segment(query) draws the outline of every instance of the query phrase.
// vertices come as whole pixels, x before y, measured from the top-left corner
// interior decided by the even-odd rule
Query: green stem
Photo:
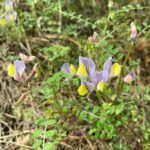
[[[101,93],[98,91],[96,91],[96,92],[98,99],[100,105],[102,102]]]
[[[119,97],[122,90],[123,85],[123,81],[122,80],[124,68],[129,58],[132,51],[133,45],[131,45],[128,51],[128,53],[123,63],[123,64],[119,78],[117,88],[117,97],[115,98],[118,98]]]

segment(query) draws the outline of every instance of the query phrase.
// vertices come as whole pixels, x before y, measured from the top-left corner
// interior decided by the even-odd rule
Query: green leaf
[[[82,120],[87,119],[87,113],[85,112],[81,112],[79,116],[79,119]]]
[[[57,123],[57,120],[54,119],[46,120],[43,118],[39,118],[41,119],[38,119],[34,122],[38,125],[53,125]]]
[[[97,129],[95,128],[91,128],[93,129],[90,129],[88,133],[90,134],[88,135],[91,135],[97,131]]]
[[[45,123],[47,124],[45,125],[55,125],[57,122],[57,120],[53,119],[49,120],[48,119]]]
[[[44,123],[42,122],[45,122],[45,119],[44,118],[40,118],[36,120],[35,123],[36,125],[40,125]]]
[[[45,135],[51,140],[53,140],[55,135],[59,132],[55,129],[52,130],[46,131]]]
[[[44,143],[43,148],[43,150],[53,150],[53,143],[49,142],[45,142],[47,143]]]
[[[44,131],[41,129],[39,130],[35,130],[33,134],[34,138],[41,136]]]
[[[99,111],[99,107],[98,106],[94,106],[93,110],[92,111],[94,114],[98,112]]]
[[[40,146],[42,142],[42,140],[37,140],[33,143],[32,147],[35,149],[39,149]]]
[[[125,105],[121,104],[115,107],[115,111],[116,115],[118,115],[123,111],[124,107],[124,106]]]

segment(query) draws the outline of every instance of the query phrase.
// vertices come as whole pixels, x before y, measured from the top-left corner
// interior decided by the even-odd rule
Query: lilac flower
[[[70,73],[69,68],[69,63],[64,63],[61,68],[61,71],[63,71],[68,74]]]
[[[25,70],[25,65],[23,61],[17,60],[14,62],[14,71],[15,69],[14,75],[14,79],[19,81],[23,81],[24,79],[23,74]]]
[[[91,79],[95,86],[97,85],[98,81],[103,80],[106,84],[109,75],[110,73],[111,68],[112,64],[112,57],[109,57],[105,62],[103,66],[103,71],[100,72],[96,71],[92,74]]]
[[[131,83],[134,79],[136,76],[135,72],[133,71],[129,72],[124,78],[124,82],[129,83]]]
[[[131,22],[131,26],[130,24],[131,27],[130,32],[131,32],[130,36],[131,40],[135,43],[137,39],[137,30],[136,26],[134,22]]]
[[[84,85],[87,89],[89,94],[91,94],[93,92],[94,88],[94,87],[93,83],[86,81],[81,81],[81,84]]]
[[[92,74],[91,78],[92,82],[97,88],[97,90],[103,91],[105,84],[107,83],[108,77],[109,76],[112,64],[112,57],[109,57],[105,62],[103,66],[103,71],[100,72],[96,71]]]
[[[112,57],[110,56],[105,62],[103,66],[103,70],[107,71],[109,76],[112,64]]]
[[[12,12],[14,8],[13,7],[13,2],[10,0],[6,0],[5,2],[6,12],[9,13],[7,12]]]
[[[13,23],[17,18],[17,13],[15,10],[14,12],[13,1],[9,0],[6,0],[5,4],[6,10],[6,12],[5,19],[7,23]]]
[[[21,53],[19,55],[22,61],[24,61],[26,63],[30,62],[34,60],[35,60],[35,56],[32,55],[28,56]]]
[[[97,32],[94,32],[92,37],[91,35],[88,39],[91,43],[95,43],[97,39],[98,35]]]
[[[11,23],[16,21],[17,17],[17,12],[15,11],[10,12],[12,13],[7,13],[5,19],[8,23]]]
[[[102,80],[106,83],[107,82],[108,76],[109,75],[107,71],[103,70],[104,71],[98,72],[99,71],[94,72],[91,78],[92,82],[95,86],[99,83],[98,82]]]
[[[87,93],[91,94],[93,91],[95,86],[93,85],[95,84],[85,81],[81,80],[81,84],[79,88],[78,87],[78,91],[79,95],[83,96],[87,94]]]
[[[81,57],[80,55],[79,60],[79,67],[77,73],[78,74],[80,78],[86,78],[87,76],[91,78],[92,75],[95,71],[95,64],[93,60],[85,57]]]
[[[64,63],[61,68],[61,71],[64,71],[65,73],[71,75],[69,76],[74,76],[76,74],[76,70],[74,66],[74,65],[68,63]]]

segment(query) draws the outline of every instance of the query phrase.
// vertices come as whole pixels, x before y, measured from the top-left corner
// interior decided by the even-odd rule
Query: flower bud
[[[29,56],[25,55],[21,53],[19,55],[22,61],[26,62],[27,63],[32,61],[35,60],[35,56],[31,56],[33,55]]]

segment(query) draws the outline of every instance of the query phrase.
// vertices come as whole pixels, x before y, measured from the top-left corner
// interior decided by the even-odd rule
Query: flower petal
[[[81,84],[85,86],[88,91],[89,94],[93,92],[95,86],[93,85],[95,84],[85,81],[81,81]]]
[[[63,72],[70,74],[69,67],[69,63],[64,63],[61,68],[61,71],[65,71]]]
[[[129,83],[131,83],[134,79],[136,75],[134,71],[131,71],[131,72],[127,74],[124,78],[124,82]]]
[[[100,72],[97,71],[94,73],[93,74],[91,77],[91,79],[92,83],[96,86],[98,83],[98,82],[102,80],[106,83],[108,78],[108,72],[104,70]]]
[[[76,70],[74,65],[70,64],[69,68],[70,72],[70,73],[73,77],[76,73]]]
[[[111,69],[112,63],[112,57],[110,56],[105,62],[103,66],[103,70],[107,71],[109,75]]]
[[[0,19],[0,27],[3,26],[1,27],[5,26],[6,22],[4,19]]]
[[[129,83],[131,83],[133,80],[132,76],[129,74],[127,74],[124,78],[124,82]]]
[[[25,69],[25,65],[23,61],[18,60],[17,59],[14,63],[15,72],[18,72],[20,76],[22,76]]]
[[[13,11],[12,13],[7,13],[7,15],[5,17],[6,22],[9,23],[14,23],[17,18],[17,12]]]
[[[77,76],[78,74],[80,78],[84,79],[88,77],[87,70],[86,71],[86,66],[83,64],[79,64],[79,67],[77,71]]]
[[[102,73],[102,79],[106,84],[109,74],[107,71],[103,70]]]
[[[13,11],[13,2],[10,0],[6,0],[5,2],[6,12],[10,12]]]
[[[7,71],[8,69],[8,76],[13,77],[14,77],[15,69],[14,70],[14,65],[12,64],[8,64]]]
[[[88,91],[84,85],[81,85],[78,89],[78,91],[79,95],[83,96],[87,94],[88,92]]]
[[[136,76],[136,75],[134,71],[132,71],[129,73],[134,79]]]
[[[24,77],[20,75],[17,71],[15,71],[14,78],[15,80],[20,81],[24,81],[26,79]]]
[[[97,90],[103,92],[105,84],[103,80],[102,80],[98,82],[97,86]]]
[[[102,80],[103,72],[102,71],[100,72],[97,71],[95,72],[91,75],[91,79],[92,83],[96,86],[98,82],[98,81]]]
[[[89,37],[88,39],[91,43],[95,43],[98,36],[97,32],[94,32],[92,37]]]
[[[114,63],[111,68],[111,76],[114,77],[119,75],[121,71],[121,67],[118,63]]]
[[[85,57],[80,56],[79,59],[79,64],[84,64],[86,68],[87,74],[88,72],[89,77],[91,77],[91,76],[95,71],[95,64],[93,60]]]
[[[26,62],[30,62],[34,60],[35,58],[35,56],[31,56],[33,55],[29,56],[25,55],[21,53],[19,55],[22,61]]]
[[[131,31],[130,37],[133,42],[136,42],[137,38],[137,31],[136,26],[134,22],[131,22],[131,26],[130,33]]]

